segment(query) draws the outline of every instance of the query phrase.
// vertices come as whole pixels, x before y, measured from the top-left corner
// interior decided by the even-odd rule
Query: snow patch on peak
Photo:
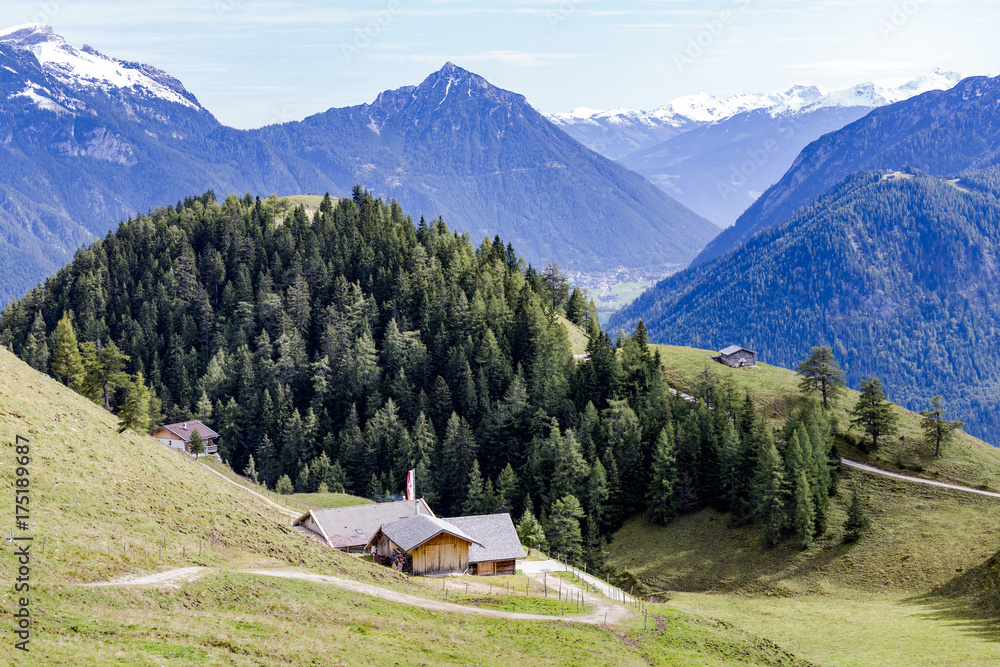
[[[0,30],[0,43],[15,42],[27,45],[33,43],[41,41],[46,41],[55,37],[59,39],[55,34],[51,26],[43,24],[33,23],[27,23]]]
[[[154,67],[113,59],[88,46],[78,49],[70,45],[49,26],[41,24],[25,24],[0,31],[0,43],[31,52],[39,62],[45,72],[67,85],[84,88],[119,89],[161,99],[191,108],[201,110],[200,105],[187,94],[180,82]]]
[[[774,116],[802,111],[806,112],[828,107],[877,107],[901,101],[928,91],[949,89],[962,79],[962,75],[950,70],[936,68],[929,73],[911,81],[899,82],[864,83],[842,90],[828,91],[814,85],[796,85],[783,92],[757,93],[740,93],[727,97],[720,97],[704,92],[677,98],[653,111],[637,111],[625,109],[598,111],[580,107],[568,113],[547,114],[548,118],[558,124],[665,125],[679,128],[692,122],[701,124],[717,122],[744,112],[760,110]]]

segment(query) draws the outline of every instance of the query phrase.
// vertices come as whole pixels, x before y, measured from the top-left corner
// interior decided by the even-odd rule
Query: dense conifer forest
[[[1000,169],[967,172],[953,179],[941,179],[911,167],[899,172],[867,171],[851,175],[787,222],[757,234],[747,244],[717,259],[667,278],[614,316],[611,325],[629,327],[642,318],[653,341],[714,349],[736,342],[754,348],[764,362],[791,367],[814,345],[829,345],[843,365],[849,385],[857,387],[868,374],[881,378],[891,399],[913,410],[927,409],[933,396],[942,395],[948,416],[964,420],[968,433],[1000,445],[1000,367],[997,362],[1000,297],[996,288],[1000,231]]]
[[[498,237],[476,245],[438,219],[414,223],[401,209],[355,187],[352,199],[325,199],[313,216],[283,200],[228,197],[221,205],[210,192],[126,221],[0,315],[0,341],[29,363],[121,415],[123,425],[145,431],[158,423],[198,418],[221,433],[219,453],[233,469],[287,491],[342,490],[383,500],[403,489],[406,471],[416,468],[418,490],[442,516],[500,511],[539,517],[550,550],[578,561],[599,562],[602,540],[632,514],[643,512],[659,523],[706,505],[729,511],[734,525],[759,520],[767,544],[794,534],[806,542],[826,528],[826,500],[836,487],[830,427],[818,405],[792,416],[782,431],[772,434],[748,397],[733,396],[706,374],[701,401],[687,402],[668,391],[658,353],[650,353],[643,324],[612,339],[599,327],[594,306],[551,265],[538,272]],[[574,359],[563,316],[590,336],[586,359]]]

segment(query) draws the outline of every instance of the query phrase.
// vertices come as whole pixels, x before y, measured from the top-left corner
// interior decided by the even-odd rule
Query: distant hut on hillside
[[[195,431],[201,436],[205,448],[204,455],[212,457],[221,462],[221,458],[218,454],[217,441],[219,434],[198,420],[190,420],[185,422],[163,425],[148,434],[157,439],[162,443],[178,450],[190,452],[190,444]]]
[[[756,352],[740,346],[732,345],[720,351],[719,357],[714,358],[719,362],[733,368],[752,367],[756,367]]]

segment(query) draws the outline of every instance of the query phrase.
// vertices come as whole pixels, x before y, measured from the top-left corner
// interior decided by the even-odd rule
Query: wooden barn
[[[753,351],[740,346],[732,345],[720,351],[719,355],[716,359],[723,364],[733,368],[752,367],[756,367],[756,353]]]
[[[439,518],[426,515],[420,515],[383,525],[369,541],[366,550],[378,558],[391,560],[402,565],[401,569],[416,575],[463,573],[469,568],[469,545],[484,546],[456,526]],[[400,557],[405,556],[409,557],[405,566]]]
[[[469,573],[485,576],[496,575],[514,575],[516,571],[516,561],[526,556],[509,513],[447,518],[446,521],[457,527],[480,543],[469,545]]]
[[[434,513],[423,499],[378,503],[337,508],[311,510],[293,521],[291,526],[316,537],[331,547],[350,552],[362,552],[371,538],[382,525],[419,515],[427,515],[433,517]]]

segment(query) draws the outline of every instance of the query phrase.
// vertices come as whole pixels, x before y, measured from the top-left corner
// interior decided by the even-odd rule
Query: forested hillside
[[[726,229],[701,252],[692,264],[701,264],[747,242],[755,233],[783,222],[850,174],[863,170],[898,169],[907,164],[940,177],[972,169],[983,169],[1000,163],[1000,116],[996,113],[1000,98],[1000,77],[968,77],[949,90],[928,92],[907,100],[876,109],[859,120],[821,137],[804,148],[787,172],[741,215],[733,227]]]
[[[406,470],[416,467],[419,491],[443,515],[508,509],[517,517],[530,507],[542,519],[550,549],[577,558],[600,559],[599,536],[614,530],[626,516],[651,506],[660,521],[707,504],[732,509],[742,522],[757,516],[750,488],[761,451],[776,474],[788,444],[775,440],[748,398],[719,403],[716,410],[682,401],[668,391],[658,355],[649,351],[642,326],[613,342],[598,328],[593,307],[550,266],[540,274],[498,238],[476,246],[438,220],[414,224],[395,203],[387,204],[356,188],[353,198],[324,202],[312,218],[281,200],[228,199],[219,206],[210,193],[132,220],[84,251],[46,283],[8,307],[0,317],[0,341],[31,363],[104,403],[93,377],[112,377],[110,408],[123,411],[139,386],[104,370],[94,350],[118,348],[130,358],[121,372],[144,375],[153,388],[152,421],[200,418],[221,432],[220,452],[238,472],[253,469],[272,487],[286,474],[300,492],[343,487],[359,495],[380,497],[403,488]],[[829,428],[813,413],[795,416],[808,457],[796,455],[811,480],[830,450]],[[588,360],[575,361],[559,313],[590,332]],[[86,373],[72,357],[77,347],[86,350]]]
[[[741,247],[718,259],[664,280],[613,319],[612,327],[627,326],[643,318],[653,340],[716,349],[735,343],[755,348],[765,362],[790,367],[805,357],[811,345],[830,344],[855,388],[869,373],[884,380],[890,398],[912,409],[925,409],[931,396],[943,395],[950,417],[966,421],[966,431],[1000,445],[1000,370],[996,363],[1000,298],[996,289],[1000,230],[1000,170],[970,172],[949,182],[912,169],[905,173],[863,172],[849,177],[783,225],[763,231]]]

